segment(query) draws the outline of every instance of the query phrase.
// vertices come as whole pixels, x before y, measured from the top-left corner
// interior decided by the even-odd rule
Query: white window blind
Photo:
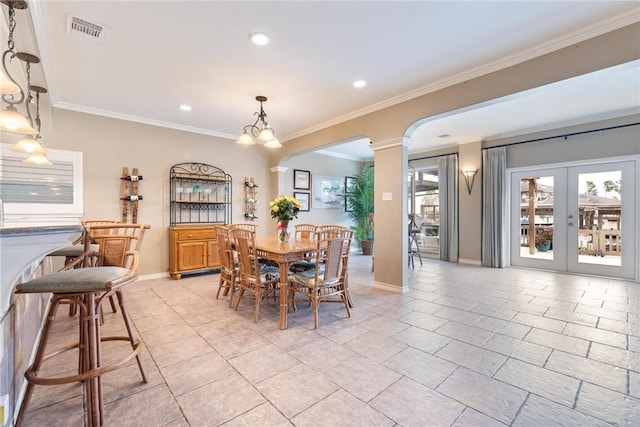
[[[0,198],[3,203],[5,226],[24,226],[69,223],[77,223],[82,216],[83,211],[82,190],[82,152],[52,149],[47,149],[47,155],[54,164],[50,166],[29,164],[22,162],[27,155],[11,151],[9,144],[0,144]]]

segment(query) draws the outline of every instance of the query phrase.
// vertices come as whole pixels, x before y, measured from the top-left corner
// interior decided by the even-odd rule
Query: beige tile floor
[[[340,305],[321,306],[320,327],[314,331],[311,311],[303,306],[289,316],[289,329],[278,331],[277,306],[269,300],[262,305],[258,324],[252,321],[252,303],[245,300],[238,312],[229,308],[225,299],[216,300],[217,274],[185,276],[179,281],[162,279],[138,282],[125,289],[130,313],[146,347],[142,357],[149,381],[142,384],[136,364],[130,363],[104,376],[105,426],[501,426],[575,426],[640,425],[640,354],[639,285],[635,283],[522,269],[494,269],[453,264],[426,258],[410,272],[409,291],[400,295],[373,289],[369,257],[351,256],[350,285],[355,305],[350,319]],[[80,385],[37,386],[24,424],[31,426],[82,426],[82,389]],[[60,310],[56,319],[55,342],[73,341],[77,322]],[[47,362],[46,374],[72,372],[76,355],[69,353]],[[122,332],[120,315],[107,312],[104,333]],[[106,343],[107,358],[114,358],[125,350],[122,343]]]

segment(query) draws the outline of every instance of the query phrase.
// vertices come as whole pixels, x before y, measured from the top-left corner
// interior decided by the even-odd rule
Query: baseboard
[[[157,273],[142,275],[138,277],[138,280],[143,281],[157,279],[170,277],[168,272],[159,272],[161,273]]]
[[[407,287],[401,287],[384,283],[380,282],[374,281],[373,286],[375,288],[386,291],[390,292],[399,293],[404,293],[409,291],[410,289]]]
[[[463,264],[469,264],[473,265],[482,266],[482,262],[479,260],[474,260],[458,258],[458,263]]]

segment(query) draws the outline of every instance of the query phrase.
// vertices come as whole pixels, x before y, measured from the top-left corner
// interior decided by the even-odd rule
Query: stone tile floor
[[[161,279],[137,282],[125,290],[131,317],[146,346],[143,357],[149,381],[141,384],[139,371],[133,361],[104,376],[105,426],[441,426],[579,426],[640,425],[640,285],[636,283],[515,268],[496,269],[454,264],[427,259],[410,272],[409,291],[401,295],[373,289],[370,257],[352,255],[350,262],[350,287],[355,304],[350,319],[340,304],[321,305],[320,328],[314,331],[311,309],[302,306],[289,316],[289,328],[284,332],[277,329],[277,305],[269,300],[261,306],[259,323],[252,322],[252,302],[243,302],[238,313],[228,307],[226,298],[215,299],[218,274],[185,276],[180,280]],[[37,386],[24,424],[30,426],[82,426],[82,389],[80,384],[61,386]],[[59,309],[54,333],[58,344],[74,340],[77,321]],[[46,363],[45,373],[56,374],[73,371],[75,354],[69,352]],[[122,333],[121,318],[107,310],[104,334]],[[107,361],[126,350],[122,342],[104,343]]]

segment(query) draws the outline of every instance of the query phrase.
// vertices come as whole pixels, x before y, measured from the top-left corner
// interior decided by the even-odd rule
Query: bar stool
[[[134,337],[131,322],[125,304],[121,288],[135,281],[138,277],[136,271],[125,268],[109,266],[77,269],[59,272],[43,276],[28,282],[16,285],[16,293],[52,293],[52,299],[37,349],[34,362],[26,369],[25,376],[28,383],[23,402],[17,421],[16,426],[22,426],[34,385],[57,385],[82,381],[84,391],[85,425],[93,427],[103,425],[102,375],[117,368],[135,357],[144,382],[148,382],[140,358],[139,353],[143,347],[143,343]],[[47,353],[46,348],[50,330],[59,304],[70,300],[79,307],[79,338],[77,342]],[[113,295],[117,297],[128,336],[101,336],[100,307],[101,303]],[[78,348],[79,359],[78,374],[60,377],[42,377],[38,375],[43,363],[57,355]],[[121,359],[106,365],[102,361],[101,342],[116,340],[129,341],[132,351]]]
[[[417,237],[420,233],[420,229],[415,222],[415,214],[408,214],[409,221],[408,230],[408,247],[409,255],[408,264],[413,268],[415,267],[414,262],[414,256],[418,256],[421,266],[423,265],[420,250],[418,239]]]

